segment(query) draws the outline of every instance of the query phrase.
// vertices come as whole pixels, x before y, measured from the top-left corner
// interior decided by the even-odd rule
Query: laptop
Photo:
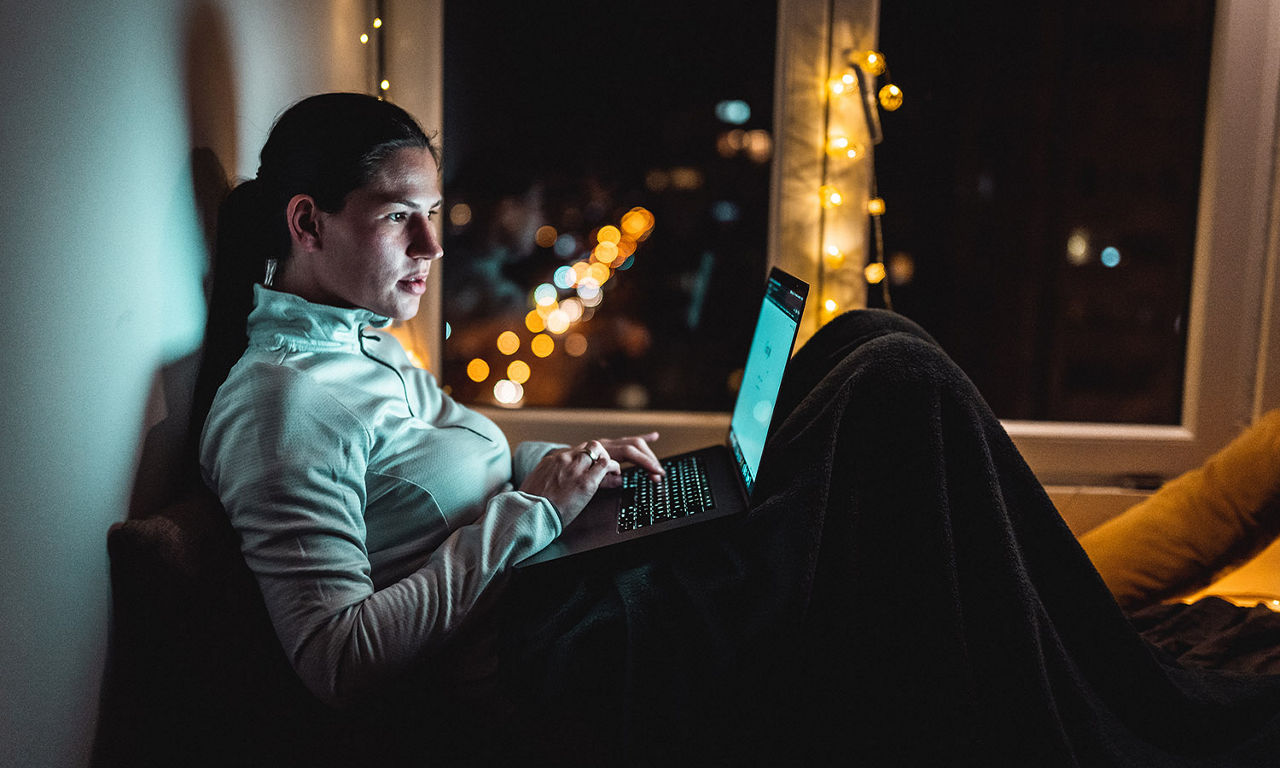
[[[769,276],[725,443],[661,459],[668,475],[655,485],[638,466],[624,469],[621,488],[601,489],[576,519],[548,547],[516,564],[519,569],[737,514],[748,508],[785,367],[792,350],[809,290],[806,283],[774,267]]]

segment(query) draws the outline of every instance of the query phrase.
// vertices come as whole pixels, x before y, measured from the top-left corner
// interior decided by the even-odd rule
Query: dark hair
[[[387,158],[401,148],[427,148],[439,164],[439,152],[412,116],[398,106],[362,93],[330,93],[309,97],[293,105],[278,118],[261,152],[257,177],[237,185],[219,208],[213,268],[213,279],[202,359],[193,397],[189,438],[193,451],[197,450],[200,434],[216,391],[247,346],[246,321],[253,304],[253,284],[262,280],[267,260],[285,261],[290,251],[290,237],[285,214],[287,203],[297,194],[311,195],[323,211],[340,212],[349,193],[369,183]]]

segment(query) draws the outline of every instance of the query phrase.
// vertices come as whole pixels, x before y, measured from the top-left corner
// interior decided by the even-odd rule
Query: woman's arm
[[[559,516],[545,498],[517,491],[496,493],[478,520],[453,532],[413,574],[375,592],[366,542],[365,478],[374,436],[355,413],[307,376],[280,366],[260,365],[250,375],[230,382],[210,417],[203,444],[203,461],[210,485],[217,492],[242,540],[242,551],[259,584],[276,632],[295,670],[316,696],[335,704],[354,698],[423,658],[457,628],[505,565],[543,548],[561,529]]]

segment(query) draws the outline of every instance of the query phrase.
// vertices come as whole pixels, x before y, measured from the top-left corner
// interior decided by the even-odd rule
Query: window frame
[[[1014,421],[1003,422],[1024,458],[1044,484],[1087,486],[1149,485],[1196,466],[1265,411],[1280,406],[1280,243],[1280,177],[1276,143],[1277,95],[1280,91],[1280,7],[1239,0],[1219,0],[1215,16],[1189,327],[1182,424],[1178,426]],[[880,0],[779,0],[775,111],[775,142],[768,261],[814,283],[819,273],[819,210],[815,203],[823,148],[820,114],[823,84],[832,56],[855,43],[873,46]],[[513,443],[532,438],[572,443],[592,437],[660,430],[663,452],[675,452],[722,439],[727,430],[729,413],[477,408],[500,425]],[[432,366],[441,359],[443,332],[437,278],[419,317],[407,330]],[[440,114],[443,96],[438,76],[420,81],[425,94],[414,100],[424,118]],[[418,26],[442,30],[441,0],[431,0],[427,9],[417,8]],[[817,330],[816,312],[806,312],[802,338]]]
[[[1219,0],[1215,15],[1190,310],[1181,426],[1166,426],[1010,421],[1004,423],[1023,456],[1043,481],[1063,484],[1150,485],[1199,465],[1267,410],[1280,406],[1275,370],[1277,339],[1265,330],[1275,326],[1277,209],[1276,142],[1277,94],[1280,90],[1280,8],[1237,0]]]

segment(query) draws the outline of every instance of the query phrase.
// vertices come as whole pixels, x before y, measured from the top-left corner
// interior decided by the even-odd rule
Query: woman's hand
[[[612,439],[592,440],[574,447],[549,452],[526,477],[519,490],[541,496],[550,500],[560,514],[562,525],[567,526],[582,510],[600,487],[617,487],[621,481],[620,460],[632,462],[644,468],[657,481],[664,473],[648,443],[658,438],[655,432],[638,436]]]
[[[659,482],[666,473],[649,444],[658,439],[658,432],[651,432],[643,435],[611,439],[603,439],[599,441],[615,461],[616,469],[609,472],[602,483],[603,487],[617,487],[621,482],[620,462],[629,462],[643,468],[654,482]]]

